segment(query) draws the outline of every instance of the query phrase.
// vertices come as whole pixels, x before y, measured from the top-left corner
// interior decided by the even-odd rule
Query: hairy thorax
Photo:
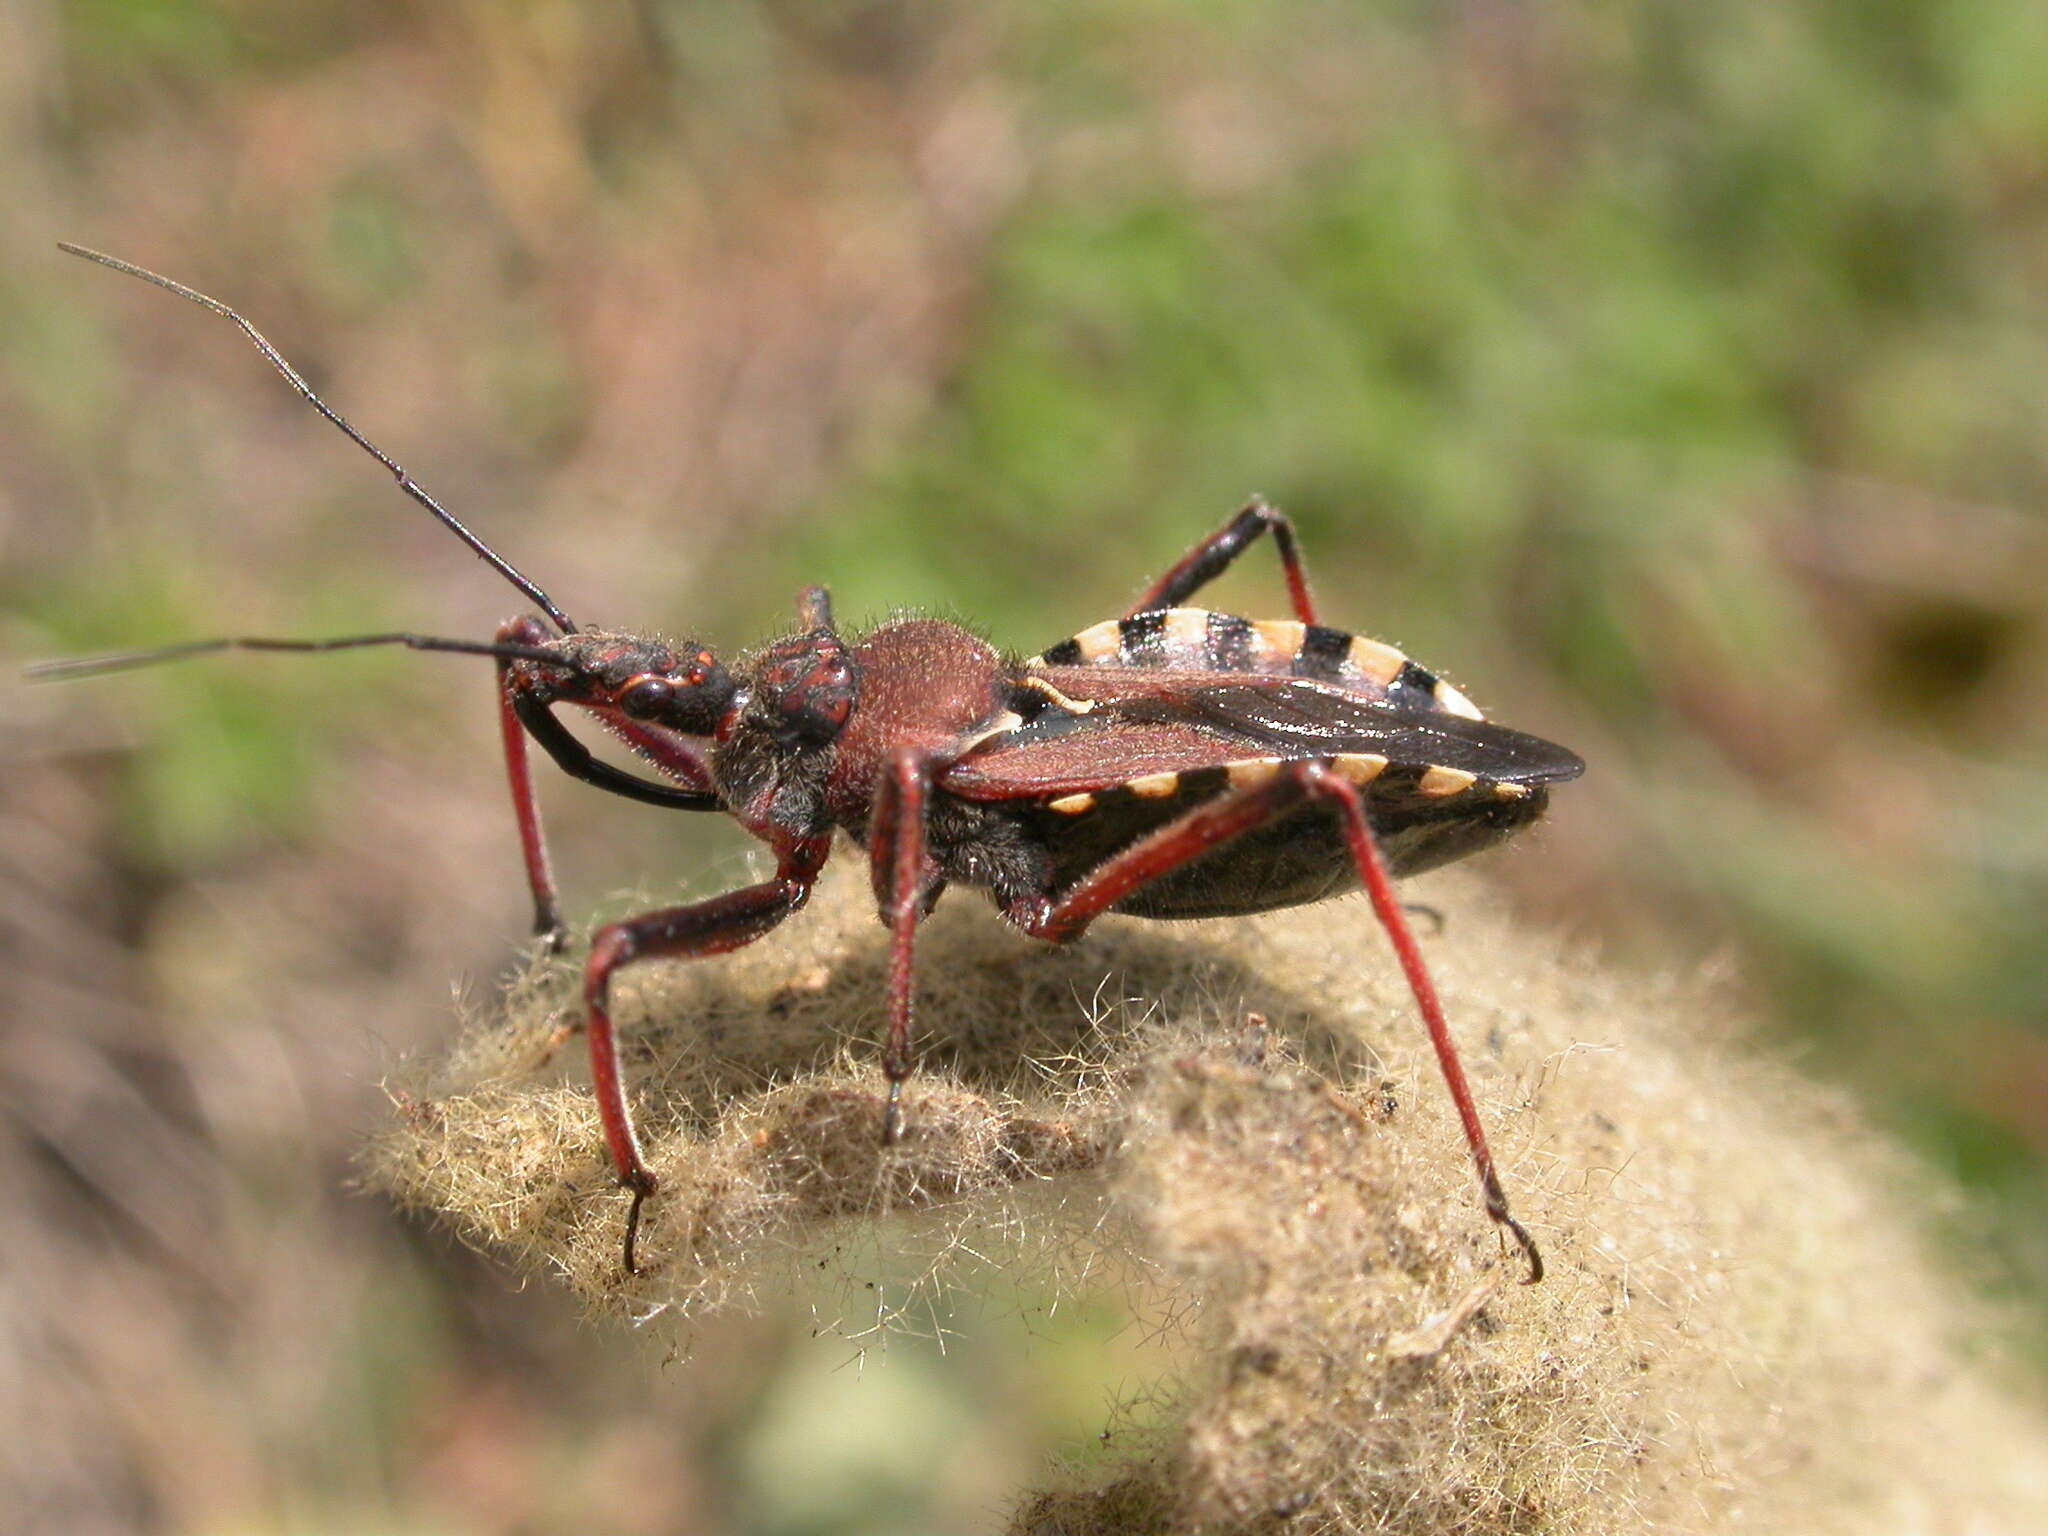
[[[879,775],[892,754],[907,750],[945,760],[1003,710],[1012,668],[992,646],[958,625],[935,619],[907,619],[883,626],[851,648],[860,688],[858,703],[840,738],[827,798],[834,820],[860,836]]]

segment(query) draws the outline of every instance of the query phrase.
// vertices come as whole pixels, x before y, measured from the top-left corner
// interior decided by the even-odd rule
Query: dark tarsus
[[[1584,765],[1566,749],[1438,705],[1432,675],[1408,663],[1382,686],[1338,675],[1348,635],[1320,626],[1291,523],[1260,501],[1251,503],[1147,589],[1122,620],[1132,654],[1083,666],[1074,640],[1029,663],[1002,655],[957,624],[904,618],[851,641],[838,634],[822,587],[799,596],[799,631],[725,666],[708,647],[577,627],[539,588],[444,509],[314,392],[253,325],[218,301],[126,262],[68,245],[63,249],[155,284],[230,319],[299,393],[547,615],[509,620],[490,644],[395,633],[314,642],[236,638],[45,666],[39,676],[78,676],[224,649],[328,650],[391,644],[494,656],[506,763],[538,930],[558,950],[567,941],[531,778],[529,739],[571,776],[615,794],[672,809],[726,812],[775,851],[776,875],[762,884],[608,925],[593,934],[584,987],[594,1084],[609,1155],[632,1198],[622,1256],[631,1272],[642,1203],[657,1189],[634,1130],[615,1050],[609,987],[620,968],[654,958],[706,958],[756,941],[805,904],[839,830],[866,848],[881,918],[891,931],[883,1138],[903,1133],[902,1086],[912,1071],[913,957],[917,927],[950,882],[984,889],[1005,918],[1033,937],[1067,943],[1106,912],[1163,918],[1245,914],[1364,888],[1389,936],[1420,1009],[1467,1138],[1489,1215],[1522,1247],[1531,1284],[1544,1272],[1536,1243],[1511,1213],[1440,1004],[1390,880],[1493,845],[1540,816],[1551,785],[1577,777]],[[1177,609],[1264,534],[1274,538],[1299,626],[1291,676],[1254,665],[1250,623]],[[588,710],[660,775],[646,777],[597,759],[561,722],[561,705]],[[1159,647],[1174,619],[1214,630],[1206,667],[1175,665]]]

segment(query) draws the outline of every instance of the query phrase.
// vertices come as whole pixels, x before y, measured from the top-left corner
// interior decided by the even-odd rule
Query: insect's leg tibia
[[[913,1068],[911,1036],[914,989],[913,947],[917,925],[928,911],[932,871],[927,868],[925,820],[930,775],[925,760],[916,752],[904,751],[893,755],[878,787],[869,833],[872,881],[882,916],[891,931],[888,1032],[882,1060],[889,1093],[883,1119],[883,1145],[894,1145],[902,1129],[902,1089]]]
[[[1315,763],[1296,764],[1294,771],[1310,794],[1335,804],[1355,866],[1379,920],[1388,935],[1426,1025],[1442,1074],[1456,1107],[1485,1200],[1487,1215],[1513,1236],[1528,1263],[1527,1284],[1540,1282],[1545,1267],[1533,1239],[1512,1214],[1440,1001],[1372,833],[1358,788],[1342,775]]]
[[[568,931],[561,914],[557,888],[546,846],[531,770],[526,731],[517,712],[510,663],[500,659],[497,670],[501,733],[507,772],[534,911],[534,931],[554,954],[566,949]],[[500,643],[543,644],[552,637],[536,618],[523,617],[503,623],[495,636]]]
[[[625,1271],[636,1273],[636,1242],[642,1203],[656,1188],[656,1178],[644,1159],[626,1100],[616,1052],[609,995],[612,978],[621,967],[652,958],[698,959],[737,949],[765,935],[806,901],[816,871],[810,868],[701,902],[654,912],[600,929],[594,937],[585,973],[585,1002],[594,1089],[606,1142],[622,1186],[633,1192],[622,1255]]]
[[[1545,1272],[1544,1262],[1540,1251],[1528,1231],[1511,1213],[1504,1190],[1495,1171],[1489,1165],[1481,1179],[1488,1216],[1510,1234],[1522,1252],[1529,1269],[1522,1283],[1533,1285],[1541,1282]]]
[[[1182,606],[1193,593],[1222,574],[1255,539],[1270,532],[1279,553],[1296,617],[1306,624],[1316,623],[1316,613],[1292,524],[1286,516],[1256,497],[1226,524],[1195,547],[1158,581],[1123,615],[1127,618],[1146,611]]]

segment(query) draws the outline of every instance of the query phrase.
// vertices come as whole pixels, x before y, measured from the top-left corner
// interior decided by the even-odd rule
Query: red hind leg
[[[1347,843],[1374,910],[1393,946],[1427,1028],[1441,1072],[1456,1107],[1483,1192],[1488,1216],[1512,1234],[1530,1266],[1524,1283],[1537,1284],[1545,1274],[1541,1253],[1527,1231],[1512,1215],[1440,1001],[1365,815],[1363,800],[1356,786],[1339,774],[1317,765],[1304,765],[1314,770],[1306,776],[1310,794],[1337,804]]]
[[[1197,590],[1221,574],[1258,536],[1270,532],[1278,549],[1296,617],[1307,625],[1318,622],[1291,521],[1284,515],[1256,498],[1214,534],[1203,540],[1159,580],[1122,616],[1128,618],[1143,612],[1180,606]]]
[[[1356,785],[1324,762],[1297,762],[1263,785],[1228,792],[1193,809],[1112,855],[1058,898],[1037,906],[1011,909],[1007,914],[1032,935],[1058,942],[1076,938],[1093,920],[1147,884],[1314,797],[1332,802],[1340,815],[1348,848],[1376,914],[1388,934],[1430,1036],[1442,1074],[1460,1118],[1489,1217],[1513,1235],[1529,1265],[1525,1284],[1541,1281],[1544,1271],[1542,1256],[1525,1228],[1513,1217],[1439,999],[1387,873]]]

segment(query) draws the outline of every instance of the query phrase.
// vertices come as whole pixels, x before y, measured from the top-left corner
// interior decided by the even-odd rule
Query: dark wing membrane
[[[1028,723],[988,740],[941,773],[939,783],[948,792],[973,800],[1108,790],[1136,779],[1264,759],[1296,760],[1352,754],[1379,754],[1394,768],[1450,767],[1496,783],[1542,785],[1576,778],[1585,766],[1574,754],[1530,735],[1436,709],[1402,705],[1301,680],[1236,678],[1212,673],[1195,685],[1162,690],[1155,674],[1147,691],[1092,698],[1086,711],[1046,710]]]
[[[1192,721],[1261,742],[1268,753],[1292,759],[1360,752],[1383,754],[1392,766],[1442,767],[1470,772],[1487,781],[1535,786],[1571,781],[1584,773],[1584,762],[1576,754],[1543,739],[1484,720],[1477,720],[1435,709],[1404,707],[1356,694],[1296,683],[1282,686],[1202,688],[1184,699]]]

